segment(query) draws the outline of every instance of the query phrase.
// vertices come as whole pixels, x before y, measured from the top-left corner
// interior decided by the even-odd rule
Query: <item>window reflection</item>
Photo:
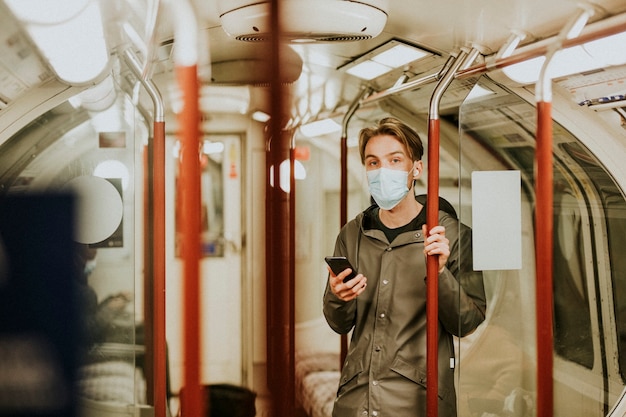
[[[554,345],[556,353],[567,359],[591,369],[593,365],[593,349],[591,333],[591,323],[585,273],[582,235],[581,228],[581,215],[577,198],[573,195],[571,190],[562,184],[558,182],[555,186],[554,201],[554,270],[553,275],[554,297]]]
[[[615,319],[615,323],[617,335],[617,347],[619,354],[619,370],[622,380],[626,380],[626,258],[623,253],[626,245],[626,201],[620,190],[604,168],[579,145],[574,143],[561,145],[563,149],[570,156],[582,167],[595,188],[601,201],[601,208],[605,219],[595,219],[593,223],[605,227],[606,233],[606,248],[597,248],[596,252],[606,250],[608,253]]]
[[[201,257],[223,257],[225,248],[224,225],[224,168],[223,164],[224,156],[224,143],[219,141],[205,141],[200,157],[201,181],[201,193],[202,197],[200,226],[201,230]],[[179,209],[179,202],[176,209],[176,255],[181,256],[182,224],[184,215]],[[174,158],[179,156],[180,143],[176,142],[174,153]],[[177,199],[181,198],[179,180],[177,178]],[[235,172],[228,175],[238,175]]]
[[[202,241],[202,250],[201,252],[203,256],[224,256],[224,217],[223,213],[224,201],[222,152],[217,153],[206,154],[202,157],[201,162],[202,172],[201,176],[202,186],[202,215],[201,219]]]

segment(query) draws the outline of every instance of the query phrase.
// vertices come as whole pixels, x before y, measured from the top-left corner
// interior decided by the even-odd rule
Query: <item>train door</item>
[[[239,385],[243,382],[242,343],[242,241],[241,190],[240,137],[236,135],[214,135],[204,137],[201,186],[202,188],[201,279],[203,314],[203,321],[204,368],[205,382],[229,382]]]
[[[200,261],[201,347],[201,383],[225,382],[240,385],[245,381],[246,373],[243,359],[242,302],[242,197],[241,135],[218,134],[203,136],[201,156],[201,257]],[[181,295],[183,275],[180,261],[177,230],[185,214],[177,210],[168,210],[176,216],[169,223],[175,228],[170,231],[177,236],[174,240],[168,271],[167,295],[168,301],[167,310],[168,342],[172,380],[172,389],[175,393],[180,388],[184,359],[182,353],[181,315],[184,301]],[[176,138],[168,138],[174,157],[169,160],[171,172],[177,172],[178,166]],[[176,190],[176,177],[171,175],[168,186],[172,190]],[[176,191],[169,200],[170,204],[174,204]]]

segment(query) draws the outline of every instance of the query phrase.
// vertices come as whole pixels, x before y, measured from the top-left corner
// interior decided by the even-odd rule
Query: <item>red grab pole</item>
[[[428,169],[426,215],[426,224],[428,231],[438,224],[439,198],[439,158],[440,134],[439,105],[444,92],[453,80],[457,71],[466,60],[473,61],[478,53],[477,49],[473,48],[471,53],[462,50],[437,84],[433,92],[429,107],[428,134]],[[427,417],[438,417],[438,411],[438,269],[438,255],[428,255],[426,262],[427,278],[426,282],[427,350],[427,402],[426,407]]]
[[[146,357],[146,375],[148,403],[154,405],[156,417],[166,417],[167,403],[166,369],[165,280],[165,242],[166,238],[165,227],[165,126],[163,102],[159,91],[152,81],[141,76],[141,66],[138,59],[131,50],[124,50],[124,60],[148,93],[154,103],[154,118],[152,139],[145,149],[144,160],[144,265],[145,269],[144,290],[144,310]]]
[[[536,166],[536,191],[535,230],[536,242],[535,247],[536,269],[536,309],[537,331],[537,417],[551,417],[553,413],[553,318],[552,310],[553,290],[553,188],[552,131],[551,102],[541,101],[537,103]]]
[[[166,417],[167,392],[166,377],[166,317],[165,307],[166,303],[165,262],[165,240],[166,236],[165,229],[165,122],[154,121],[153,150],[153,227],[153,268],[154,284],[153,288],[154,316],[153,338],[154,360],[153,364],[155,417]]]
[[[340,140],[340,227],[343,227],[347,222],[347,218],[348,214],[347,209],[348,183],[348,147],[347,143],[348,135],[348,123],[361,104],[361,100],[372,91],[368,88],[363,87],[350,105],[342,121],[342,130]],[[345,333],[340,336],[340,369],[343,368],[348,348],[348,339]]]
[[[426,290],[427,310],[427,417],[438,417],[438,268],[438,255],[428,255],[427,260],[427,286]],[[438,224],[439,176],[439,156],[440,122],[438,118],[430,118],[428,126],[428,167],[426,221],[428,230]]]
[[[201,210],[199,120],[197,66],[177,66],[176,72],[183,99],[183,108],[179,116],[179,135],[181,146],[179,164],[179,189],[178,208],[181,221],[181,255],[183,262],[183,352],[184,364],[183,377],[184,395],[181,399],[181,408],[184,412],[184,416],[203,416],[203,409],[200,385],[200,299],[199,275]]]
[[[348,184],[348,171],[347,166],[348,159],[347,132],[342,132],[340,140],[340,227],[343,227],[347,222],[347,206]],[[347,334],[340,334],[340,360],[339,364],[341,370],[342,368],[348,353],[348,339]]]
[[[295,188],[293,142],[293,131],[286,129],[289,114],[285,108],[285,92],[281,78],[282,71],[281,60],[280,0],[271,0],[270,7],[269,22],[271,29],[268,45],[268,56],[272,68],[269,88],[271,97],[270,102],[271,118],[269,122],[269,135],[266,153],[267,174],[273,168],[273,186],[266,182],[266,283],[267,377],[273,416],[294,416],[296,407],[295,390],[295,254]],[[290,166],[290,188],[288,192],[280,188],[280,167],[283,161],[288,159]]]
[[[553,142],[552,119],[552,80],[548,71],[551,60],[555,55],[571,37],[573,28],[582,28],[596,10],[582,4],[577,14],[573,16],[560,31],[555,42],[548,46],[545,60],[542,66],[535,88],[537,108],[536,155],[535,190],[536,198],[535,221],[536,303],[537,354],[537,417],[552,417],[554,413],[553,384],[553,234]]]

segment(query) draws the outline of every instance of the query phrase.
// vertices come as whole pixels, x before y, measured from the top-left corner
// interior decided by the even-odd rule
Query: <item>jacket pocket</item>
[[[396,357],[391,366],[391,370],[416,383],[426,388],[426,373],[400,358]]]
[[[425,388],[426,390],[427,382],[426,372],[414,366],[400,358],[396,357],[391,366],[391,370]],[[445,401],[450,400],[454,400],[454,392],[440,384],[444,381],[440,378],[438,392],[438,396],[440,399]]]

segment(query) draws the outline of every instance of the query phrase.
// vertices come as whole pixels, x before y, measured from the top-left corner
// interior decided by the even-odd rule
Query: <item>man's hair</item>
[[[363,128],[359,133],[359,150],[362,163],[365,163],[365,148],[369,140],[374,136],[387,135],[394,137],[403,144],[406,148],[410,158],[414,161],[421,160],[424,150],[422,141],[416,131],[404,123],[397,119],[392,117],[387,117],[380,120],[376,126]]]

